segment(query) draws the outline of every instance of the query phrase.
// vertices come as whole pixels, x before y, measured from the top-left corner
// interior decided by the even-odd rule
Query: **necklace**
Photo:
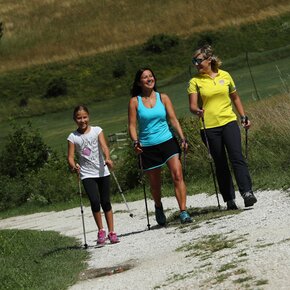
[[[142,100],[145,106],[145,107],[149,108],[153,108],[155,106],[156,100],[155,94],[151,94],[148,96],[142,96]]]

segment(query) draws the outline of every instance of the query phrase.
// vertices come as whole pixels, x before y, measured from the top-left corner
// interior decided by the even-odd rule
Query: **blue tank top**
[[[142,101],[142,97],[137,95],[138,101],[137,116],[139,128],[139,138],[141,145],[145,147],[159,144],[168,140],[172,138],[173,134],[170,129],[167,121],[166,114],[166,110],[161,100],[160,95],[157,91],[156,94],[156,102],[154,108],[149,108],[145,107]]]

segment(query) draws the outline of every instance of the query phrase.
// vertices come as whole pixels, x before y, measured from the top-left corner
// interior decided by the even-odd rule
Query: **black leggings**
[[[228,164],[227,155],[232,166],[238,188],[241,194],[252,190],[252,184],[247,165],[242,154],[241,139],[240,130],[236,121],[233,121],[223,126],[214,128],[206,129],[210,150],[212,156],[215,164],[217,180],[218,182],[219,188],[225,202],[235,198],[235,192],[232,178]],[[201,136],[205,144],[204,130],[201,130]]]
[[[92,211],[95,212],[99,212],[100,210],[100,205],[105,213],[111,210],[110,193],[110,177],[108,174],[108,176],[96,178],[86,178],[82,180],[83,185],[88,196],[90,201]]]

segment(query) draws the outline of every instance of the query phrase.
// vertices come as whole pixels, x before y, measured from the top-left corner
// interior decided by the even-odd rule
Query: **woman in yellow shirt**
[[[209,149],[214,161],[219,189],[225,203],[227,203],[227,210],[237,209],[235,201],[235,192],[232,178],[228,163],[228,159],[230,160],[238,187],[240,193],[244,200],[245,207],[251,206],[258,201],[253,193],[251,179],[247,165],[242,154],[241,139],[240,130],[237,121],[237,117],[232,108],[233,103],[240,117],[243,127],[249,129],[251,124],[245,114],[241,100],[236,90],[234,82],[229,73],[219,69],[221,62],[219,58],[213,54],[213,48],[209,45],[205,45],[195,51],[192,61],[197,70],[197,74],[191,79],[187,90],[189,97],[190,111],[204,120],[205,127],[201,121],[201,136],[204,143],[206,142],[205,133],[209,144]],[[198,105],[202,103],[201,107]]]

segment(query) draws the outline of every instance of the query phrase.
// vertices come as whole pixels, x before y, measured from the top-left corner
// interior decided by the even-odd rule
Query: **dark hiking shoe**
[[[244,203],[245,207],[253,206],[255,202],[256,204],[257,200],[257,199],[252,192],[248,191],[250,192],[246,192],[242,194],[243,200],[244,198]]]
[[[227,201],[227,210],[237,210],[238,208],[234,200],[231,200]]]
[[[166,223],[166,217],[163,211],[163,207],[161,203],[161,207],[156,207],[155,205],[155,217],[157,222],[160,226],[164,226]]]
[[[181,211],[181,213],[179,215],[180,220],[182,224],[186,223],[190,223],[192,222],[192,218],[190,216],[187,211]]]

